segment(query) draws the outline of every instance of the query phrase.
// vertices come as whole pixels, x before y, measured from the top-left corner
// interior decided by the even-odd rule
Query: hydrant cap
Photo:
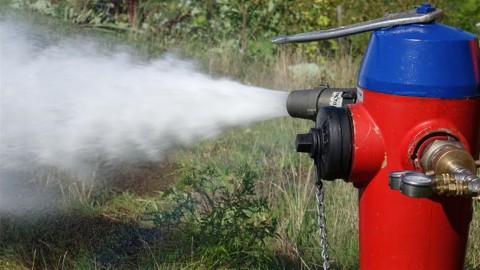
[[[384,93],[408,96],[442,98],[460,98],[480,96],[480,86],[479,47],[477,37],[470,33],[438,23],[430,23],[428,24],[414,24],[381,29],[373,32],[360,69],[358,84],[361,88]]]

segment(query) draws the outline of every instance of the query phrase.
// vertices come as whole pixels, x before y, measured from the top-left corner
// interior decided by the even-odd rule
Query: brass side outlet
[[[475,161],[471,155],[466,151],[460,143],[452,141],[437,140],[430,144],[423,153],[421,158],[422,166],[425,171],[433,170],[435,175],[455,173],[456,168],[464,168],[474,172],[476,171],[476,166]]]

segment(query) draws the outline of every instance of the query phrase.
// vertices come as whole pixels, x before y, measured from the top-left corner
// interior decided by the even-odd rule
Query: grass
[[[231,129],[214,140],[202,141],[190,148],[180,148],[161,163],[117,164],[112,167],[99,167],[88,181],[77,181],[73,175],[50,168],[41,171],[29,172],[25,175],[25,185],[41,193],[57,195],[47,197],[51,202],[49,209],[44,209],[39,213],[28,212],[23,215],[12,213],[0,216],[0,269],[126,269],[137,268],[160,269],[207,269],[214,263],[207,257],[197,256],[194,239],[189,239],[176,228],[164,228],[156,226],[151,218],[170,209],[172,201],[165,191],[172,189],[182,192],[189,192],[189,187],[181,182],[194,170],[212,169],[222,178],[220,185],[228,186],[232,167],[245,166],[257,172],[255,192],[259,198],[266,198],[272,215],[278,222],[276,226],[277,236],[266,238],[264,248],[275,262],[273,269],[319,269],[322,263],[318,242],[314,190],[313,167],[308,157],[296,153],[293,148],[293,139],[297,133],[307,131],[313,122],[281,118],[255,124],[249,127]],[[226,47],[219,51],[212,50],[205,52],[192,51],[189,44],[184,44],[182,54],[195,59],[204,71],[217,76],[229,76],[250,84],[272,88],[285,89],[309,87],[325,82],[341,87],[354,85],[360,60],[348,55],[340,55],[327,63],[318,63],[326,69],[319,76],[308,79],[292,74],[288,67],[306,61],[301,53],[284,48],[279,51],[273,64],[247,61],[233,48]],[[338,181],[325,184],[326,196],[327,225],[332,263],[335,269],[358,269],[357,192],[350,184]],[[467,259],[467,269],[478,269],[480,265],[480,206],[477,202],[471,228]],[[164,50],[138,36],[110,37],[128,42],[146,54],[159,54]],[[228,268],[228,264],[215,265],[219,268]],[[256,268],[269,268],[267,264]]]

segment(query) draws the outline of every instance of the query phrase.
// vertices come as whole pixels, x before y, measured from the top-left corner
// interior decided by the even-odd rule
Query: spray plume
[[[38,165],[47,165],[69,170],[75,170],[98,158],[118,161],[159,160],[176,145],[189,145],[198,139],[211,138],[230,127],[247,125],[251,123],[285,115],[286,92],[274,91],[248,86],[226,79],[215,79],[197,71],[192,63],[170,55],[146,62],[135,61],[129,53],[104,54],[99,52],[97,43],[77,37],[50,44],[19,24],[0,21],[1,35],[1,70],[0,74],[1,106],[0,168],[3,172]]]
[[[227,79],[214,79],[196,71],[192,63],[180,60],[173,56],[165,56],[145,64],[133,63],[128,54],[106,55],[99,54],[92,44],[75,45],[72,40],[51,46],[41,47],[11,25],[5,23],[2,27],[1,116],[1,163],[3,167],[14,167],[27,161],[69,168],[73,168],[82,160],[99,156],[109,159],[124,161],[139,159],[159,160],[171,148],[179,144],[189,144],[200,138],[212,138],[229,127],[246,125],[286,114],[285,106],[287,93],[247,86]]]

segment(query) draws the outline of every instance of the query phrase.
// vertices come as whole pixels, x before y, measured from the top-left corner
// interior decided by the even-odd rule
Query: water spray
[[[120,47],[104,53],[97,42],[83,37],[72,36],[54,44],[34,31],[29,30],[29,26],[16,22],[0,21],[2,32],[1,47],[2,67],[0,75],[1,95],[0,120],[0,210],[13,209],[19,204],[5,198],[18,198],[16,186],[6,182],[14,180],[15,171],[31,171],[38,167],[47,166],[71,172],[81,178],[90,175],[99,162],[112,163],[151,161],[160,161],[177,146],[189,146],[202,139],[210,139],[233,127],[244,127],[253,123],[287,115],[285,105],[288,93],[250,86],[224,78],[215,78],[198,71],[194,63],[172,54],[167,54],[156,59],[140,60]]]

